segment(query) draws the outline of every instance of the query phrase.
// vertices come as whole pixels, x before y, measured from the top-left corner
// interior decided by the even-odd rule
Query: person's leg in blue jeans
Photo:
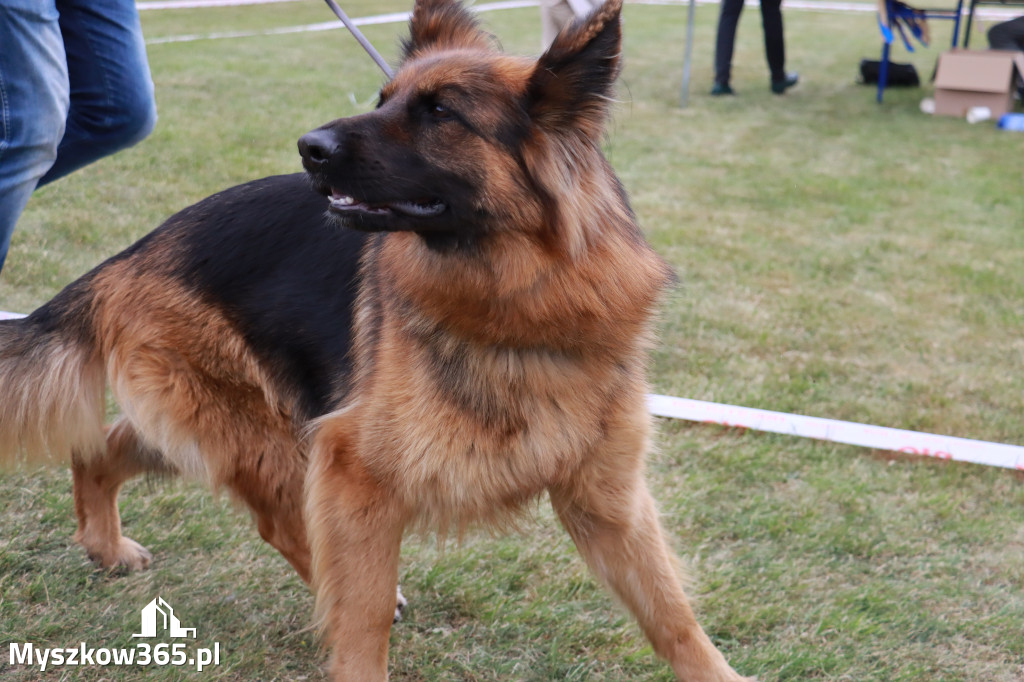
[[[31,194],[40,180],[56,159],[58,145],[63,135],[69,106],[68,76],[63,42],[58,25],[57,11],[53,4],[32,0],[3,0],[0,4],[0,66],[0,268],[5,259],[14,227]]]
[[[60,144],[56,161],[39,183],[46,184],[103,157],[135,144],[150,134],[156,122],[154,93],[138,14],[134,0],[57,0],[68,66],[71,105],[64,136]]]
[[[138,142],[151,132],[156,120],[153,90],[135,0],[59,0],[41,12],[38,0],[4,0],[0,15],[0,44],[13,45],[14,50],[0,50],[0,97],[9,90],[18,95],[3,99],[0,138],[0,268],[16,221],[35,186],[46,184],[96,160]],[[56,115],[59,110],[66,114],[63,119]],[[45,35],[45,48],[40,45]]]

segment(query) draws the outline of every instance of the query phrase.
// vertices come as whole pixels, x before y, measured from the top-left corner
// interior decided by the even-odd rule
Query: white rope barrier
[[[171,10],[228,7],[298,2],[303,0],[144,0],[136,3],[138,11]],[[868,13],[877,11],[877,3],[836,0],[784,0],[785,9],[833,12],[855,12]],[[539,0],[508,0],[503,2],[496,2],[470,6],[477,11],[487,11],[487,9],[516,9],[539,6]],[[989,6],[976,8],[975,16],[990,19],[1012,18],[1019,15],[1019,11],[1012,8],[998,8]],[[627,4],[665,6],[685,6],[689,0],[627,0]],[[718,5],[721,0],[696,0],[697,4],[708,5]],[[752,6],[758,6],[757,0],[751,0]],[[963,11],[967,13],[969,8],[965,7]]]
[[[1024,447],[830,419],[806,416],[655,394],[647,395],[648,410],[655,416],[789,435],[939,459],[965,462],[1024,471]],[[24,318],[21,314],[0,311],[0,320]]]
[[[648,396],[648,407],[652,415],[802,437],[920,456],[1020,470],[1024,470],[1024,447],[815,417],[653,394]],[[342,27],[336,21],[309,25],[286,27],[255,32],[233,32],[163,37],[146,41],[151,44],[315,31],[331,30]],[[153,0],[137,3],[140,10],[151,10],[233,6],[297,1],[293,0]],[[875,12],[877,4],[823,0],[785,0],[788,9],[852,12]],[[506,0],[473,6],[474,10],[480,12],[538,6],[537,0]],[[356,25],[372,25],[409,21],[408,11],[352,19]],[[682,4],[684,0],[632,0],[636,4],[669,5]],[[0,311],[0,320],[23,318],[21,314]],[[701,4],[717,4],[720,0],[696,0]],[[1001,18],[1005,12],[991,11],[992,18]]]
[[[653,415],[802,437],[940,459],[966,462],[1020,470],[1024,470],[1024,447],[822,418],[812,417],[661,395],[648,395],[648,408]]]
[[[280,27],[253,31],[249,30],[230,31],[201,34],[190,34],[159,37],[146,39],[146,44],[150,45],[236,38],[256,37],[336,30],[345,26],[337,20],[310,24]],[[398,12],[355,18],[350,20],[356,27],[399,23],[405,24],[410,20],[411,11]],[[537,0],[505,0],[473,6],[472,9],[478,13],[538,6]],[[168,0],[174,2],[187,2],[194,6],[198,3],[208,1],[226,4],[234,3],[248,4],[267,0]],[[289,0],[269,0],[275,2],[281,2]]]
[[[269,36],[334,30],[345,28],[338,20],[259,30],[242,30],[157,37],[145,39],[148,45]],[[267,3],[290,2],[295,0],[155,0],[137,3],[140,10],[149,10],[216,7],[249,5]],[[826,0],[785,0],[786,9],[832,12],[852,12],[867,13],[877,11],[877,5],[873,3],[850,2]],[[353,18],[352,23],[356,26],[376,25],[409,22],[410,12],[395,12],[385,14]],[[501,10],[535,7],[539,5],[538,0],[506,0],[470,6],[477,13]],[[974,13],[977,18],[1000,21],[1017,15],[1011,10],[981,8]],[[634,0],[629,4],[648,5],[682,5],[682,0]],[[699,4],[718,4],[721,0],[695,0]],[[758,0],[750,0],[756,5]]]

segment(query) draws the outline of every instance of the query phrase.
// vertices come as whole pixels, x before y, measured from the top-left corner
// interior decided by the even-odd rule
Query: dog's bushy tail
[[[65,461],[74,453],[87,457],[102,451],[105,446],[104,426],[105,406],[105,372],[89,316],[90,298],[87,284],[80,281],[70,286],[54,299],[26,318],[0,321],[0,467],[10,467],[16,464]]]

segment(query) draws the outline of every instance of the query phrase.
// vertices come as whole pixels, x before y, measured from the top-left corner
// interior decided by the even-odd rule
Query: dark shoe
[[[710,93],[713,96],[733,95],[735,94],[729,84],[725,83],[715,82]]]
[[[795,72],[790,72],[785,75],[784,79],[780,80],[773,80],[771,83],[771,91],[775,94],[781,95],[789,88],[795,86],[799,80],[799,75]]]

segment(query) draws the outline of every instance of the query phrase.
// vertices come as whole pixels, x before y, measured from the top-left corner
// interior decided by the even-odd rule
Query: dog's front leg
[[[341,427],[327,422],[317,436],[307,480],[307,518],[312,551],[313,583],[316,593],[318,618],[331,651],[330,673],[334,682],[382,682],[387,679],[387,658],[389,633],[394,617],[400,546],[405,516],[389,492],[368,472],[350,446],[352,436]]]
[[[555,511],[591,568],[619,597],[635,616],[657,654],[669,661],[678,679],[687,682],[739,682],[744,679],[731,668],[698,623],[682,588],[676,561],[664,539],[655,506],[642,476],[642,460],[646,439],[642,429],[636,429],[635,421],[610,432],[607,442],[581,468],[571,481],[549,490]],[[636,418],[644,424],[647,416],[640,414]]]

